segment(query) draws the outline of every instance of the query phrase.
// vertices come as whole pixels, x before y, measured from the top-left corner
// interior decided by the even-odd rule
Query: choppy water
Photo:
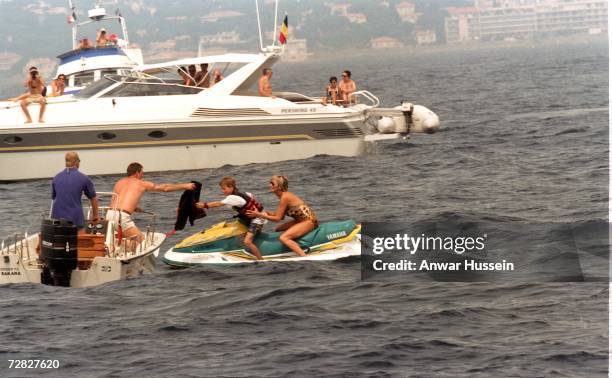
[[[608,283],[600,283],[413,283],[396,277],[378,282],[361,282],[359,258],[327,263],[270,264],[227,268],[198,268],[174,271],[160,264],[156,274],[88,289],[70,289],[28,285],[0,286],[0,368],[3,376],[34,376],[44,371],[7,370],[8,358],[52,358],[61,360],[62,368],[49,374],[67,377],[104,376],[437,376],[441,377],[542,376],[606,376],[608,364]],[[350,68],[359,86],[379,95],[384,105],[393,106],[404,98],[435,110],[443,122],[443,131],[433,136],[415,136],[408,142],[382,143],[360,158],[321,156],[306,160],[167,174],[147,174],[149,180],[160,182],[203,180],[207,200],[221,197],[216,182],[224,175],[235,175],[243,189],[253,191],[271,208],[277,201],[266,191],[269,175],[281,173],[289,177],[291,189],[310,203],[323,220],[354,218],[360,221],[449,222],[470,224],[482,220],[498,224],[501,242],[526,263],[544,263],[557,244],[573,243],[607,264],[608,170],[608,52],[605,42],[532,48],[523,47],[465,52],[433,52],[418,56],[345,57],[340,60],[275,67],[274,88],[318,94],[329,76]],[[49,207],[49,180],[0,185],[0,236],[38,225],[37,213]],[[161,214],[161,229],[171,230],[178,193],[145,195],[143,205]],[[110,190],[117,177],[93,177],[98,191]],[[504,226],[531,225],[529,236],[504,231]],[[223,218],[218,212],[199,225]]]

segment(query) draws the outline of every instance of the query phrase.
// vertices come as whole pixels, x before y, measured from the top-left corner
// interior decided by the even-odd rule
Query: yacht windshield
[[[188,95],[201,92],[203,88],[184,86],[180,80],[166,81],[156,78],[139,78],[129,77],[123,79],[122,84],[102,95],[101,97],[123,97],[146,96]]]
[[[80,91],[74,97],[85,99],[89,98],[99,93],[114,84],[116,84],[118,78],[116,74],[114,78],[109,75],[107,75],[96,81]]]

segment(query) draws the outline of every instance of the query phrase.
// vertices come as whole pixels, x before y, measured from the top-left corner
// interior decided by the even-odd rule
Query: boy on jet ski
[[[203,209],[227,206],[238,212],[237,217],[243,222],[248,225],[248,231],[245,236],[244,243],[248,250],[259,260],[264,260],[258,248],[253,242],[254,237],[262,230],[263,226],[267,221],[263,219],[253,217],[246,212],[255,211],[259,211],[263,210],[263,206],[257,202],[252,194],[247,192],[242,192],[237,189],[235,179],[231,177],[224,177],[219,183],[221,190],[226,197],[222,201],[206,202],[197,202],[196,206]]]

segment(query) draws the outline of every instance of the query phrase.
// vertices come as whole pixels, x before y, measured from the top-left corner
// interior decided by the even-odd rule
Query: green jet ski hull
[[[359,234],[361,226],[351,219],[346,221],[326,222],[302,237],[296,240],[302,249],[309,251],[307,257],[299,257],[278,240],[282,232],[262,232],[257,235],[253,242],[257,245],[266,261],[273,261],[293,259],[328,260],[347,256],[360,254],[360,245]],[[180,267],[207,264],[229,264],[256,261],[255,257],[245,250],[243,242],[247,227],[238,221],[224,222],[215,225],[208,229],[187,238],[165,253],[163,261],[172,266]]]

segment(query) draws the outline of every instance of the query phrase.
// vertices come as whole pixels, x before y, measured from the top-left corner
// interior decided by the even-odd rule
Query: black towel
[[[177,217],[174,228],[175,231],[182,230],[185,226],[188,219],[190,223],[193,226],[195,220],[206,216],[206,212],[202,209],[196,207],[195,204],[199,201],[202,184],[197,181],[190,181],[195,184],[195,190],[187,190],[181,195],[178,206]]]

